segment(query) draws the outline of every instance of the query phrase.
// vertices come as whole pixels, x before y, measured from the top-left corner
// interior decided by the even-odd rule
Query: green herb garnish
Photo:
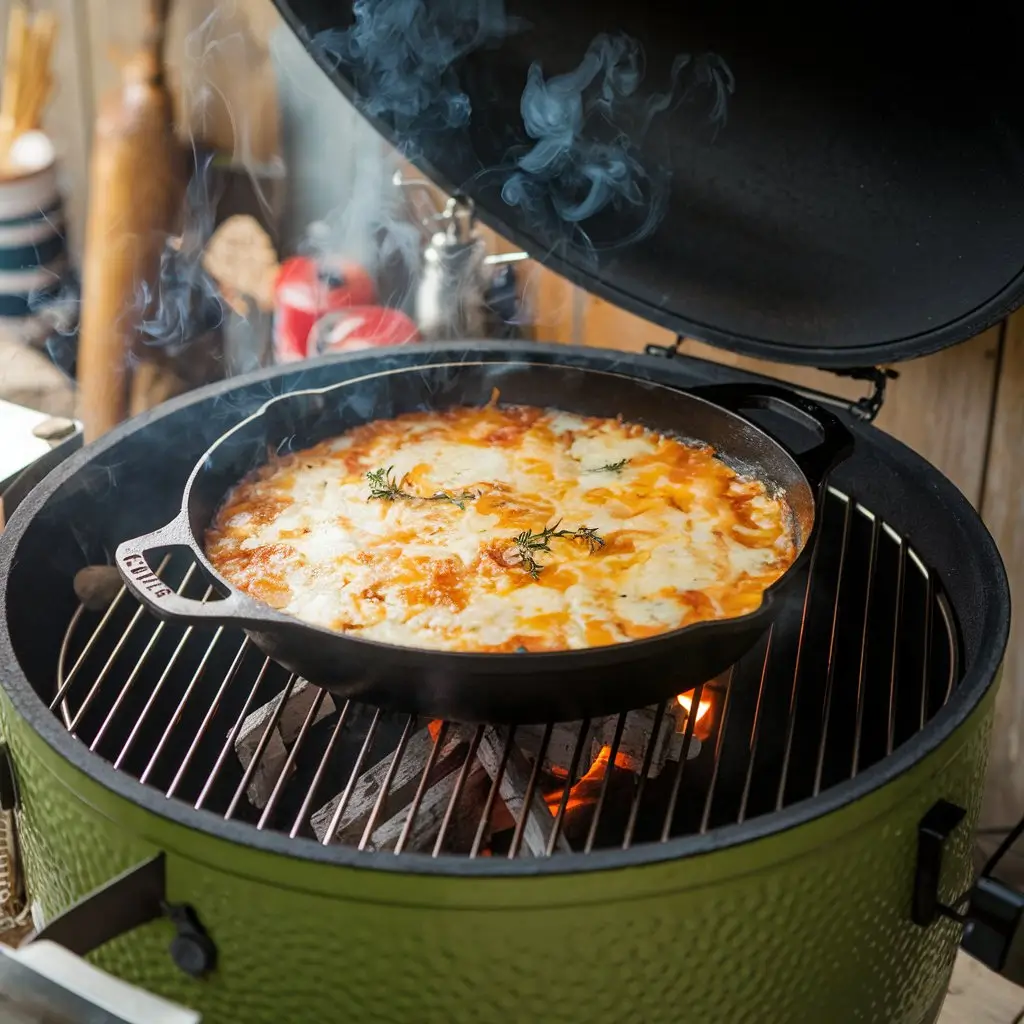
[[[586,543],[592,554],[605,545],[604,540],[599,536],[596,528],[588,527],[580,527],[574,530],[559,528],[561,519],[552,526],[535,533],[530,530],[524,531],[516,537],[514,542],[524,568],[533,579],[537,579],[544,566],[537,562],[535,552],[551,552],[550,541],[555,538],[566,538]]]
[[[478,496],[469,490],[453,495],[443,491],[427,497],[415,495],[402,489],[401,484],[394,476],[394,466],[367,472],[366,477],[370,485],[369,500],[379,500],[394,501],[398,499],[446,502],[452,503],[464,511],[467,502]]]
[[[613,463],[608,463],[596,468],[585,471],[588,473],[593,473],[608,472],[619,473],[630,461],[628,457]]]

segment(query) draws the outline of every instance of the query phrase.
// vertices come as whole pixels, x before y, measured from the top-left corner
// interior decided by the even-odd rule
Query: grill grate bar
[[[616,727],[608,757],[608,767],[604,774],[585,843],[584,852],[589,853],[593,849],[603,812],[608,796],[609,788],[613,772],[617,759],[628,715],[624,713],[618,716]]]
[[[670,838],[683,779],[688,761],[688,754],[694,735],[697,715],[696,712],[687,715],[682,751],[674,774],[668,802],[662,824],[661,841],[665,842]],[[701,684],[694,688],[691,700],[691,708],[699,709],[705,686]],[[732,677],[732,670],[730,670],[730,682]],[[719,734],[724,733],[724,727]]]
[[[508,859],[514,859],[520,851],[526,825],[537,789],[541,767],[548,750],[553,730],[553,723],[547,723],[539,749],[536,755],[524,796],[522,808],[516,822],[514,834],[508,855]]]
[[[322,845],[328,845],[335,836],[343,814],[347,806],[377,732],[382,716],[380,709],[376,709],[346,786],[342,793],[337,807],[322,841]]]
[[[86,643],[67,676],[62,678],[67,649],[71,633],[66,634],[59,653],[58,668],[58,689],[49,707],[52,712],[58,704],[62,706],[66,723],[72,732],[74,727],[72,721],[77,722],[78,716],[73,720],[68,720],[65,698],[79,671],[95,647],[103,630],[114,614],[126,590],[122,586],[101,619],[100,623]],[[133,629],[144,613],[143,607],[139,605],[129,625],[119,639],[90,691],[90,695],[94,697],[104,679],[126,643]],[[79,605],[73,624],[84,610],[84,606]],[[161,562],[161,569],[165,567],[169,560],[169,555]]]
[[[516,733],[516,726],[510,726],[503,745],[499,763],[490,787],[469,854],[469,858],[475,858],[480,855],[487,828],[492,816],[502,780],[506,771]]]
[[[114,768],[120,769],[134,745],[141,730],[174,668],[194,630],[194,626],[188,626],[179,640],[161,673],[156,684],[149,694],[145,706],[133,725],[128,737],[114,762]],[[211,587],[206,593],[205,601],[213,591]],[[190,573],[186,575],[186,582],[191,573],[192,567],[190,567]],[[181,588],[185,587],[184,581]]]
[[[244,635],[223,626],[208,632],[160,623],[122,593],[101,613],[75,608],[59,651],[52,709],[73,732],[100,756],[157,791],[263,830],[402,855],[515,858],[628,847],[745,821],[812,797],[874,765],[927,723],[950,696],[959,674],[956,625],[942,589],[908,541],[863,505],[830,487],[801,591],[786,596],[772,629],[735,667],[689,692],[690,704],[674,699],[605,719],[502,728],[433,722],[341,701],[265,658]],[[196,564],[177,555],[160,563],[159,573],[172,589],[205,599]]]
[[[430,753],[425,763],[401,832],[396,844],[395,851],[396,855],[402,852],[409,837],[418,814],[433,771],[437,763],[439,754],[447,737],[449,726],[449,722],[443,721],[434,737]]]
[[[258,829],[265,828],[275,812],[285,786],[293,770],[313,724],[327,695],[326,691],[319,688],[304,718],[298,734],[275,782],[269,798],[257,824]],[[281,700],[282,710],[286,701]]]
[[[225,693],[235,678],[249,646],[249,641],[246,636],[240,644],[231,664],[199,726],[196,731],[167,791],[168,798],[174,796],[185,774],[195,758],[200,743],[207,734],[210,724],[220,707]]]
[[[791,760],[800,692],[800,683],[804,643],[812,592],[816,578],[816,572],[821,545],[817,544],[811,554],[807,582],[805,587],[792,680],[785,737],[785,744],[776,799],[776,810],[780,810],[784,805],[785,794]],[[848,518],[850,514],[850,502],[847,498],[844,502],[844,516]],[[822,509],[822,518],[824,522],[828,506]],[[839,495],[830,488],[829,495]],[[716,764],[719,756],[716,752]]]
[[[774,633],[774,628],[770,628],[768,633],[759,685],[757,700],[754,713],[754,719],[750,735],[748,764],[737,817],[737,821],[742,823],[746,818],[760,735],[766,684],[772,649],[772,640]]]
[[[323,780],[338,740],[344,730],[353,706],[351,701],[346,701],[339,714],[324,752],[319,761],[316,771],[288,834],[292,838],[296,837],[307,819]],[[332,837],[337,827],[336,819],[327,832],[328,840]]]
[[[251,759],[243,774],[241,781],[237,785],[224,815],[227,820],[233,817],[242,798],[260,766],[287,701],[299,680],[295,674],[291,674],[286,685],[283,698],[279,700],[264,728]],[[232,740],[232,748],[237,740],[237,733]],[[244,721],[244,717],[239,724],[239,732]]]
[[[821,790],[831,715],[836,666],[836,642],[840,600],[843,590],[843,579],[846,566],[846,555],[849,542],[852,522],[851,513],[851,505],[847,502],[844,514],[843,531],[840,551],[839,564],[829,637],[828,656],[825,684],[825,697],[822,718],[821,735],[815,772],[813,793],[817,795]]]
[[[546,849],[546,856],[552,856],[556,848],[562,829],[567,807],[570,799],[572,787],[579,775],[579,769],[585,743],[589,737],[590,719],[584,719],[580,726],[566,779],[555,817],[555,821],[549,837]],[[524,817],[528,810],[529,806],[527,803],[524,807]],[[610,768],[606,774],[610,775]]]
[[[866,591],[864,603],[857,687],[857,696],[854,743],[850,776],[854,777],[859,770],[860,756],[860,749],[863,732],[867,661],[871,607],[877,566],[880,526],[879,519],[865,509],[857,509],[869,517],[871,525],[871,533]]]
[[[432,857],[438,857],[444,845],[455,809],[459,802],[472,766],[475,761],[485,729],[484,725],[479,725],[474,732],[466,757],[461,765],[455,785],[447,804],[432,851]],[[481,824],[485,826],[490,814],[484,811]]]
[[[925,619],[923,627],[922,654],[922,672],[921,695],[919,710],[919,729],[924,729],[927,720],[930,658],[933,639],[933,583],[931,573],[925,570]]]
[[[622,849],[628,849],[632,844],[636,828],[646,783],[649,777],[656,741],[661,729],[667,706],[667,701],[663,701],[657,708],[651,734],[651,738],[646,745],[642,767],[636,785],[622,844]],[[691,706],[694,711],[687,718],[695,720],[699,706],[699,698],[696,698]],[[685,764],[685,758],[680,758],[680,764]]]
[[[365,849],[373,833],[379,815],[386,799],[390,792],[395,774],[403,759],[411,735],[415,727],[416,717],[411,715],[407,717],[406,724],[398,745],[392,757],[384,779],[357,847],[360,851]]]
[[[699,829],[700,834],[705,834],[708,830],[719,774],[719,770],[722,760],[722,748],[728,728],[732,689],[732,673],[730,679],[730,684],[725,694],[721,716],[721,722],[716,740],[715,753],[712,774],[705,799]]]
[[[888,720],[886,754],[890,754],[894,751],[896,724],[896,712],[900,646],[901,636],[900,626],[903,615],[903,606],[906,564],[906,546],[902,537],[897,537],[898,554],[892,651],[890,675],[890,686],[888,708]]]
[[[171,734],[179,722],[186,706],[193,693],[198,682],[203,675],[216,646],[224,633],[224,627],[218,627],[204,653],[172,715],[171,715],[151,758],[140,776],[140,781],[144,784],[148,782],[154,768],[162,753],[165,748]]]
[[[242,728],[246,717],[258,691],[272,664],[270,658],[265,658],[258,673],[241,711],[238,716],[233,727],[223,745],[211,772],[208,776],[194,805],[196,809],[201,809],[212,789],[227,759]]]

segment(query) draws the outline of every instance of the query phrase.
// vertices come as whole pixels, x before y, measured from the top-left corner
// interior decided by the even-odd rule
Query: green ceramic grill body
[[[932,753],[885,785],[831,813],[793,828],[723,849],[640,866],[501,877],[465,876],[454,862],[449,875],[377,868],[381,858],[365,855],[367,868],[313,862],[301,855],[315,844],[299,840],[292,857],[248,847],[152,814],[91,780],[48,747],[3,698],[3,729],[15,763],[20,797],[19,833],[32,892],[47,919],[160,850],[167,855],[168,899],[192,905],[221,953],[214,973],[194,981],[176,969],[166,950],[174,934],[168,922],[152,923],[104,946],[91,957],[98,967],[200,1011],[209,1024],[337,1021],[472,1024],[543,1021],[559,1024],[640,1021],[650,1024],[884,1021],[906,1024],[932,1020],[942,999],[957,949],[959,926],[943,920],[923,929],[909,919],[919,820],[938,799],[951,800],[969,811],[946,847],[940,895],[951,901],[968,887],[971,876],[969,833],[977,818],[993,710],[994,686],[973,713]],[[199,811],[210,827],[220,820]],[[588,859],[569,855],[577,869]]]

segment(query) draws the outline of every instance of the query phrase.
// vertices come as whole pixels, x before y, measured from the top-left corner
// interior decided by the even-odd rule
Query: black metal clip
[[[918,825],[918,844],[911,915],[913,922],[922,927],[928,927],[940,916],[961,922],[965,919],[956,909],[941,902],[939,896],[943,852],[946,842],[965,817],[965,809],[941,799],[927,812]]]

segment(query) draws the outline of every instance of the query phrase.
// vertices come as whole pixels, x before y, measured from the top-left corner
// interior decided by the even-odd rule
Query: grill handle
[[[737,413],[744,410],[761,409],[781,414],[811,427],[820,437],[819,443],[801,453],[794,452],[776,438],[775,442],[786,449],[797,464],[814,490],[818,490],[834,467],[852,452],[854,443],[853,435],[837,417],[816,403],[789,389],[760,382],[709,385],[688,389],[689,394]]]
[[[230,624],[238,627],[259,630],[268,626],[294,624],[293,620],[214,577],[207,564],[190,525],[187,509],[183,509],[173,521],[152,532],[123,542],[116,550],[115,562],[128,591],[155,615],[163,620],[220,625]],[[173,547],[186,547],[212,583],[224,596],[216,600],[198,600],[178,593],[156,575],[146,556],[150,551]]]

